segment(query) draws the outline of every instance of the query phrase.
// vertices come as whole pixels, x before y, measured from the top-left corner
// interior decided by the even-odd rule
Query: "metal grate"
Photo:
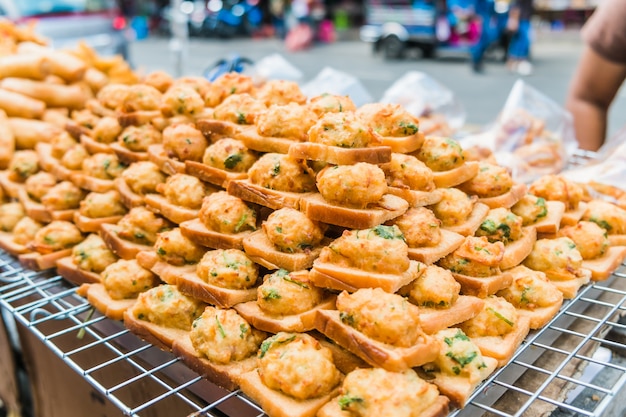
[[[96,311],[81,297],[75,293],[75,288],[51,271],[37,272],[25,270],[9,255],[0,252],[0,306],[26,327],[72,369],[80,374],[96,389],[128,416],[146,416],[167,407],[169,416],[264,416],[262,410],[238,391],[228,392],[210,383],[189,369],[170,353],[164,352],[140,340],[126,330],[122,323],[109,320]],[[626,268],[623,264],[608,281],[585,286],[573,300],[566,302],[559,313],[547,326],[530,334],[516,353],[510,364],[498,370],[475,391],[465,409],[453,411],[452,416],[532,416],[536,415],[571,416],[603,416],[617,403],[618,393],[626,389],[626,362],[624,358],[626,325],[619,321],[621,316],[626,316]]]

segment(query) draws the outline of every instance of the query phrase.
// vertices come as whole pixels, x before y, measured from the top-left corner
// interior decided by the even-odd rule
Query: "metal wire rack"
[[[37,272],[25,270],[9,255],[0,251],[0,307],[8,312],[73,369],[128,416],[149,416],[166,406],[170,411],[165,415],[180,416],[264,416],[263,411],[241,393],[226,391],[212,384],[188,368],[172,354],[162,351],[140,340],[126,330],[122,323],[109,320],[93,309],[84,298],[77,295],[73,286],[51,271]],[[498,370],[475,391],[465,409],[452,411],[451,416],[525,416],[529,415],[578,416],[605,416],[618,401],[618,393],[626,388],[626,361],[623,356],[626,348],[619,333],[626,333],[626,325],[619,323],[620,315],[626,315],[626,265],[622,265],[608,281],[591,284],[580,290],[576,298],[565,303],[560,312],[547,326],[530,334],[507,366]]]

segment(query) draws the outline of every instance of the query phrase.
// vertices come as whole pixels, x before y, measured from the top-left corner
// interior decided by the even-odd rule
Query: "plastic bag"
[[[428,75],[418,71],[410,71],[397,80],[384,92],[382,97],[379,101],[383,103],[389,103],[400,104],[410,113],[420,118],[420,130],[426,134],[436,134],[450,136],[452,132],[464,126],[466,115],[465,110],[452,91]]]
[[[307,97],[315,97],[326,93],[338,95],[348,95],[356,105],[358,107],[373,101],[372,97],[361,82],[355,77],[347,73],[329,67],[325,67],[311,80],[300,88]]]
[[[510,169],[514,179],[520,182],[531,182],[543,175],[560,173],[565,167],[578,146],[574,133],[572,115],[551,99],[521,80],[518,80],[514,85],[497,120],[482,133],[463,138],[460,143],[465,147],[478,146],[487,148],[493,152],[498,163]]]
[[[256,84],[261,84],[266,81],[271,80],[282,80],[298,82],[302,79],[303,73],[289,62],[279,53],[274,53],[258,60],[250,70],[249,74],[253,79]]]

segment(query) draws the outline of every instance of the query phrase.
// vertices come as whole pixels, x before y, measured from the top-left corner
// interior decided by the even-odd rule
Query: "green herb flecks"
[[[349,393],[348,393],[340,397],[339,397],[338,401],[339,405],[342,410],[348,410],[351,405],[355,403],[359,403],[359,404],[364,402],[364,399],[360,397],[350,395]]]
[[[503,321],[508,325],[512,327],[514,326],[514,322],[510,320],[497,311],[492,308],[487,308],[487,311],[491,312],[493,314],[499,319]]]
[[[242,161],[243,157],[240,153],[235,153],[237,154],[232,154],[227,157],[224,161],[224,166],[228,169],[234,169],[237,164]]]
[[[217,315],[215,316],[216,324],[217,328],[222,338],[226,338],[226,333],[222,325],[219,320],[219,318]]]
[[[281,340],[277,339],[280,336],[276,335],[265,340],[261,345],[259,351],[259,358],[263,358],[268,351],[275,345],[283,344],[288,343],[296,339],[296,334]]]

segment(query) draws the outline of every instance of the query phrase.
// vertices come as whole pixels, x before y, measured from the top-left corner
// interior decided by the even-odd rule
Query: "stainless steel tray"
[[[51,271],[35,272],[23,269],[14,258],[0,251],[0,307],[25,326],[68,365],[128,416],[156,415],[154,411],[167,406],[169,416],[263,416],[262,410],[239,392],[229,392],[215,386],[190,370],[172,354],[162,351],[140,340],[126,330],[122,323],[109,320],[93,309],[86,300],[75,293],[76,288]],[[618,394],[626,391],[626,360],[624,360],[626,325],[619,323],[620,315],[626,316],[626,266],[622,265],[607,281],[588,285],[581,289],[575,299],[566,302],[559,313],[547,326],[530,334],[516,353],[510,364],[495,373],[477,389],[464,409],[452,411],[451,416],[533,416],[537,415],[570,416],[618,416],[615,407],[623,403]]]

